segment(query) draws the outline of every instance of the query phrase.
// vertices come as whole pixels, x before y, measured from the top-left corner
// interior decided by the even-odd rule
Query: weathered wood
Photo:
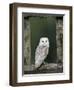
[[[39,69],[39,70],[43,70],[44,69],[49,70],[53,69],[62,68],[62,65],[61,64],[51,63],[49,64],[43,64]],[[25,64],[24,69],[24,71],[31,71],[35,70],[35,65],[31,65],[29,69],[27,64],[26,66]]]

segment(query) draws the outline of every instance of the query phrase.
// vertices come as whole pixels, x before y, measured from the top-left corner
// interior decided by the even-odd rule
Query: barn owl
[[[47,37],[43,37],[41,38],[40,39],[40,40],[35,52],[35,68],[41,67],[40,66],[44,61],[48,54],[49,50],[49,39]]]

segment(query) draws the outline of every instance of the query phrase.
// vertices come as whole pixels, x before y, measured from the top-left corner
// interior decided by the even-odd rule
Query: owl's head
[[[39,46],[49,47],[49,39],[47,37],[44,37],[40,38]]]

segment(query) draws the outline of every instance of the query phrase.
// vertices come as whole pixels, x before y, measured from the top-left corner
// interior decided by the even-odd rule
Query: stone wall
[[[57,52],[57,62],[59,63],[63,63],[63,18],[57,18],[56,25],[56,40]]]
[[[25,63],[28,67],[29,68],[30,68],[31,62],[31,43],[30,30],[30,23],[28,19],[25,19],[24,22],[24,65]]]

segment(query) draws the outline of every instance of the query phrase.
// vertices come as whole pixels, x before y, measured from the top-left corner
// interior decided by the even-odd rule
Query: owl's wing
[[[46,55],[48,55],[49,51],[49,50],[48,46],[45,50]]]
[[[38,68],[42,63],[44,59],[42,56],[42,52],[43,53],[41,48],[38,46],[35,53],[35,67]]]

